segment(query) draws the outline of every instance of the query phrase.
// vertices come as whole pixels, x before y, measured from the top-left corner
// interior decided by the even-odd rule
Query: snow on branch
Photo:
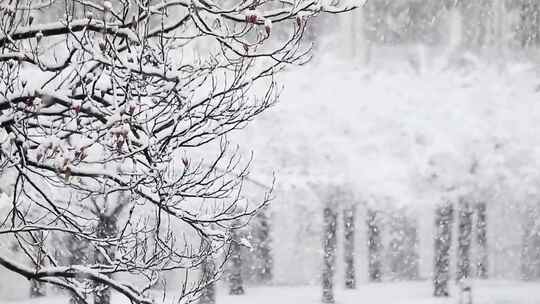
[[[231,230],[248,223],[270,200],[269,193],[246,195],[242,189],[248,180],[249,164],[226,136],[239,130],[278,101],[281,89],[274,76],[288,66],[304,63],[310,59],[311,45],[303,40],[312,16],[345,12],[360,6],[354,1],[331,5],[314,0],[282,1],[205,0],[107,1],[68,0],[64,1],[2,1],[0,12],[0,179],[10,178],[11,204],[4,204],[0,218],[0,235],[15,239],[19,254],[26,256],[32,265],[22,265],[0,256],[0,265],[29,279],[63,286],[80,299],[94,294],[106,296],[112,289],[136,303],[151,303],[148,292],[159,287],[166,288],[158,274],[165,270],[185,272],[185,277],[196,271],[208,257],[222,253],[229,243]],[[212,278],[187,286],[187,280],[173,283],[184,286],[177,297],[187,303],[220,275],[217,271]],[[117,279],[119,273],[135,276],[144,283],[131,285]],[[264,187],[262,191],[271,192],[273,187]]]

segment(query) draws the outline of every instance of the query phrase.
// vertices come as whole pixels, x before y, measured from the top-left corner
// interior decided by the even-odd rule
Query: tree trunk
[[[241,295],[245,293],[243,285],[242,270],[242,259],[241,252],[240,237],[238,229],[232,229],[231,232],[230,257],[229,282],[229,295]]]
[[[337,214],[331,207],[325,207],[323,213],[323,249],[324,253],[323,262],[322,285],[323,290],[322,301],[324,303],[333,303],[335,302],[333,290],[333,282],[335,263],[336,238],[337,220]]]
[[[478,203],[476,206],[477,216],[476,231],[476,238],[479,249],[479,256],[477,264],[477,276],[482,279],[488,279],[488,259],[487,236],[487,212],[486,203]]]
[[[97,233],[97,237],[103,239],[111,238],[115,237],[117,233],[116,220],[116,215],[104,215],[100,215],[96,231]],[[94,295],[94,304],[110,304],[111,300],[111,291],[109,287],[105,285],[101,284],[97,284],[96,289]],[[96,257],[98,264],[106,266],[108,263],[106,258],[100,253],[96,251]],[[106,252],[110,257],[114,257],[114,250],[110,245],[104,248]]]
[[[469,203],[465,201],[460,201],[458,221],[458,239],[457,262],[457,273],[456,280],[459,282],[466,279],[470,278],[471,273],[470,256],[472,230],[473,218],[472,220],[473,213],[471,207]]]
[[[533,279],[534,274],[533,273],[531,265],[532,263],[531,252],[530,248],[531,248],[530,240],[531,241],[530,233],[531,233],[529,225],[522,225],[523,228],[521,246],[521,254],[520,258],[521,266],[521,279],[527,281]]]
[[[520,256],[521,268],[520,266],[521,274],[521,280],[528,280],[532,279],[532,274],[531,267],[532,261],[530,252],[532,251],[530,249],[531,231],[532,222],[530,214],[533,212],[532,208],[527,207],[524,217],[522,225],[521,248]]]
[[[538,45],[540,40],[539,30],[540,22],[540,9],[539,5],[536,0],[523,0],[520,9],[520,21],[519,32],[520,42],[522,47],[528,47]]]
[[[453,220],[453,206],[449,203],[448,203],[437,208],[436,213],[435,226],[436,232],[435,244],[434,283],[434,296],[439,297],[448,297],[449,293],[448,284],[450,276],[449,268],[450,260],[450,252],[452,233],[452,229],[451,224]]]
[[[87,264],[86,258],[87,252],[87,246],[86,242],[80,239],[75,238],[74,235],[69,235],[65,240],[70,255],[68,261],[69,265],[83,265]],[[70,304],[85,304],[85,302],[74,294],[72,294],[70,300]]]
[[[367,220],[368,232],[368,272],[369,280],[373,282],[380,282],[382,278],[382,264],[381,260],[382,242],[380,233],[380,229],[377,220],[377,212],[372,210],[368,210]]]
[[[30,289],[30,297],[33,298],[42,297],[46,295],[44,283],[39,281],[33,280],[31,280],[30,283],[31,284]]]
[[[215,281],[214,283],[215,277],[215,265],[212,255],[208,255],[204,260],[201,265],[201,282],[204,286],[201,292],[201,295],[199,299],[199,304],[215,304],[216,300],[216,294]]]
[[[36,249],[38,254],[37,255],[37,267],[38,271],[44,265],[45,257],[43,248],[44,244],[44,237],[43,230],[35,234],[35,239],[38,244]],[[35,280],[30,280],[30,298],[42,297],[46,295],[45,286],[43,282]]]
[[[356,208],[353,206],[344,210],[343,219],[344,223],[344,251],[345,273],[345,287],[348,289],[352,289],[356,288],[355,271],[354,254],[354,250],[355,224],[354,226]]]
[[[406,244],[408,254],[407,255],[408,266],[405,275],[409,280],[415,280],[419,278],[420,266],[420,256],[418,250],[419,245],[418,228],[418,224],[416,220],[412,219],[408,219],[407,236],[408,244]]]
[[[540,248],[540,232],[536,218],[538,210],[536,206],[529,205],[526,210],[525,217],[522,224],[522,230],[521,261],[521,275],[523,280],[536,280],[540,278],[540,251],[537,249]]]
[[[266,209],[259,213],[257,217],[259,225],[257,232],[257,239],[258,243],[256,246],[256,254],[260,261],[259,268],[256,274],[257,276],[257,281],[264,284],[267,284],[271,282],[273,278],[272,267],[273,269],[273,258],[271,252],[271,244],[270,229],[271,229],[268,216],[268,210]]]

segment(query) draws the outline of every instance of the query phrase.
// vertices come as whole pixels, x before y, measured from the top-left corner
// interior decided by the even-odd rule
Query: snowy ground
[[[431,282],[408,282],[400,283],[362,284],[356,290],[348,291],[337,287],[336,294],[336,304],[355,304],[359,303],[374,304],[413,304],[458,303],[457,297],[448,299],[436,299],[431,296],[432,290]],[[535,304],[540,303],[540,284],[528,283],[496,282],[474,282],[473,303],[488,304]],[[241,304],[264,303],[295,304],[320,304],[321,292],[317,286],[312,287],[268,287],[251,289],[246,297],[223,296],[221,301],[216,302],[220,304]]]
[[[404,282],[398,283],[362,284],[355,290],[347,291],[342,288],[336,288],[336,304],[355,304],[359,303],[374,304],[442,304],[458,303],[458,298],[454,297],[446,299],[436,299],[431,296],[432,287],[430,282]],[[321,290],[316,286],[303,286],[299,287],[283,286],[274,286],[272,287],[253,287],[249,288],[246,295],[240,296],[230,296],[221,291],[218,295],[216,304],[320,304]],[[473,282],[473,304],[540,304],[540,283],[531,283],[500,281]],[[39,299],[19,301],[0,301],[1,304],[68,304],[68,299],[61,297],[49,297],[45,299]],[[128,303],[119,298],[113,300],[114,304]],[[456,291],[452,289],[452,294],[457,295]]]

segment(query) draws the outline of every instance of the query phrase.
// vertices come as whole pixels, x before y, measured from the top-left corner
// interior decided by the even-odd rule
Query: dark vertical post
[[[458,239],[457,262],[457,274],[456,278],[457,282],[470,278],[471,273],[470,256],[472,230],[473,218],[472,220],[473,213],[471,207],[469,203],[463,200],[461,200],[459,204],[458,225]]]
[[[344,251],[345,273],[345,287],[348,289],[352,289],[356,288],[355,272],[354,253],[355,244],[354,240],[355,234],[355,217],[356,209],[354,205],[350,207],[345,209],[343,213],[344,237]]]
[[[336,237],[337,219],[337,214],[332,208],[328,206],[324,208],[323,215],[323,249],[324,253],[323,260],[322,287],[323,288],[322,303],[333,303],[335,302],[333,290],[333,282],[335,263]]]
[[[435,230],[436,232],[435,239],[434,283],[434,296],[439,297],[449,297],[449,289],[448,284],[450,276],[449,268],[450,260],[450,252],[452,233],[451,225],[453,218],[453,207],[450,202],[438,207],[436,211],[435,224]]]
[[[368,239],[368,272],[369,280],[373,282],[380,282],[382,278],[382,265],[381,260],[382,242],[381,237],[380,230],[377,218],[377,212],[370,209],[367,213]]]
[[[477,216],[476,229],[476,239],[479,249],[479,256],[477,264],[477,276],[482,279],[488,279],[488,259],[487,236],[487,208],[486,203],[482,202],[476,205]]]

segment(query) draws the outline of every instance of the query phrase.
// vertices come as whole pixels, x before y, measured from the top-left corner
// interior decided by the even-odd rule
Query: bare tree
[[[335,303],[334,292],[334,285],[335,261],[336,241],[337,219],[337,214],[332,206],[326,206],[323,210],[323,260],[322,283],[323,290],[322,301],[324,303]]]
[[[268,202],[266,194],[258,203],[249,203],[241,191],[248,166],[226,138],[227,133],[239,129],[276,102],[280,91],[274,79],[275,74],[291,64],[301,64],[309,60],[310,46],[301,43],[307,19],[323,12],[336,13],[352,10],[355,6],[320,5],[316,0],[272,1],[145,0],[141,1],[24,0],[0,2],[0,138],[6,138],[0,151],[1,171],[15,173],[13,204],[7,216],[0,221],[0,234],[12,235],[18,240],[31,265],[23,265],[5,256],[0,256],[0,265],[35,282],[53,284],[68,290],[84,304],[89,294],[97,295],[97,303],[107,303],[112,290],[126,297],[133,303],[152,303],[151,289],[161,286],[159,274],[164,271],[184,271],[187,278],[210,255],[224,247],[230,240],[229,229],[235,220],[245,221]],[[69,236],[86,242],[96,258],[94,262],[58,260],[47,245],[52,237]],[[112,201],[121,196],[130,198],[115,215],[92,208],[93,201]],[[179,298],[186,301],[197,296],[205,284],[188,285],[182,280]],[[133,285],[116,274],[129,274],[142,278]],[[272,35],[275,27],[288,32],[286,39],[278,39]],[[209,242],[211,250],[196,250],[202,242]],[[37,239],[45,230],[47,236],[42,242]]]
[[[127,203],[126,199],[122,197],[119,197],[119,202],[112,204],[109,202],[103,206],[98,205],[95,200],[93,201],[94,205],[94,211],[97,218],[96,235],[99,239],[115,239],[118,235],[118,219],[123,208]],[[109,267],[113,266],[109,258],[115,255],[113,244],[105,244],[99,250],[95,250],[95,259],[98,265]],[[96,284],[94,296],[94,304],[109,304],[111,297],[111,290],[107,284]],[[113,205],[115,208],[107,208],[107,205]]]
[[[343,210],[344,241],[344,251],[345,273],[345,287],[348,289],[352,289],[356,288],[355,267],[354,257],[355,241],[355,223],[356,207],[357,206],[353,205]]]
[[[45,253],[43,249],[44,247],[44,240],[45,242],[43,231],[38,232],[40,233],[36,233],[35,242],[32,246],[36,253],[35,252],[36,261],[35,265],[36,265],[38,269],[44,266]],[[30,297],[34,298],[46,296],[45,284],[38,280],[30,280]]]
[[[540,207],[535,203],[526,205],[524,217],[522,221],[522,232],[521,255],[521,276],[523,280],[536,280],[540,279],[540,253],[538,249],[540,246],[540,225],[538,225],[537,214]]]
[[[215,282],[209,281],[214,279],[214,269],[215,269],[213,260],[209,256],[202,264],[202,272],[206,279],[205,284],[205,288],[202,290],[200,298],[199,303],[204,304],[214,304],[216,300],[215,301],[216,295],[216,291]]]
[[[75,235],[69,234],[65,236],[63,241],[65,246],[69,253],[69,255],[67,263],[73,265],[87,264],[89,262],[88,257],[90,254],[89,250],[88,245],[85,239],[78,239]],[[84,301],[78,298],[77,294],[73,294],[70,300],[70,304],[84,304]]]
[[[255,256],[258,260],[256,267],[256,278],[259,283],[267,284],[271,282],[273,278],[273,259],[271,247],[272,243],[271,232],[271,225],[269,217],[269,212],[268,208],[263,209],[256,217],[255,238],[254,250]]]
[[[434,279],[434,295],[437,297],[449,297],[449,288],[448,284],[450,279],[450,251],[452,236],[453,206],[450,202],[437,207],[435,221],[435,248]]]
[[[477,272],[477,276],[482,279],[488,279],[488,266],[487,227],[487,206],[485,202],[481,202],[476,204],[476,241],[478,245],[479,249],[479,254],[477,263],[476,268]]]
[[[244,282],[242,272],[243,267],[242,246],[242,237],[238,229],[231,229],[231,240],[229,248],[230,261],[228,282],[229,280],[229,295],[241,295],[245,293],[244,286]],[[239,225],[238,221],[236,225]]]
[[[515,2],[518,2],[520,16],[519,25],[517,31],[517,35],[519,39],[520,43],[522,47],[526,47],[537,46],[540,42],[540,33],[539,29],[540,23],[540,3],[535,0],[520,0]]]
[[[470,252],[472,240],[473,211],[470,204],[462,198],[459,203],[458,220],[458,237],[457,260],[457,271],[456,280],[461,281],[470,278],[471,274]]]
[[[202,276],[201,282],[204,286],[204,288],[201,292],[199,303],[202,304],[215,304],[216,300],[216,289],[215,285],[216,275],[216,270],[217,272],[214,256],[211,254],[207,255],[201,264],[201,278]],[[210,246],[206,248],[210,251]]]
[[[46,295],[44,283],[36,280],[31,280],[30,283],[30,296],[31,298],[35,298],[42,297]]]
[[[382,278],[382,240],[381,235],[380,220],[377,211],[368,208],[367,217],[368,245],[368,276],[370,281],[375,282],[380,282]]]

